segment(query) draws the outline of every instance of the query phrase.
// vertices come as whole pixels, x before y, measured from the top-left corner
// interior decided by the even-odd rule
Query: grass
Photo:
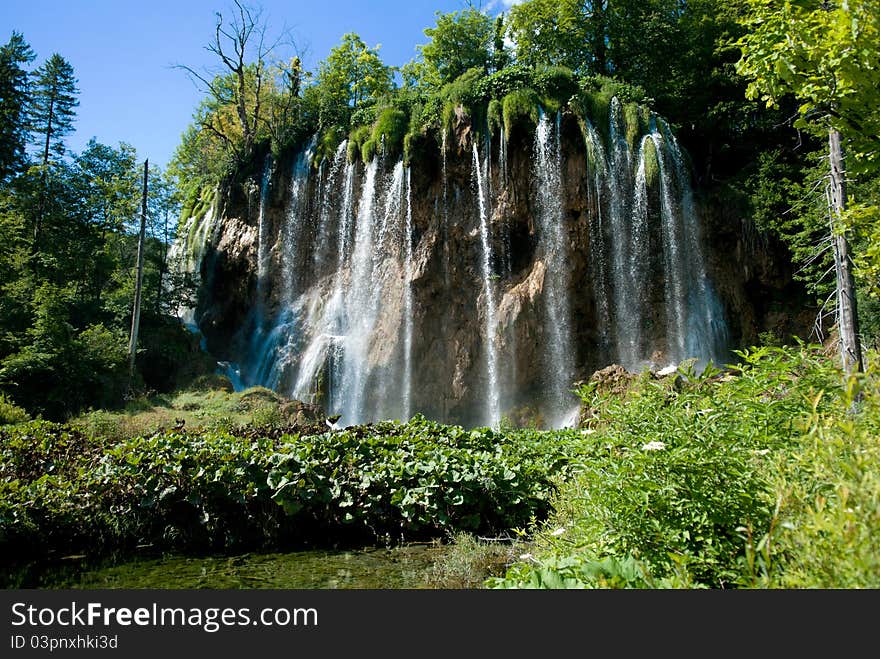
[[[118,411],[97,410],[91,411],[72,420],[71,425],[80,429],[88,435],[118,441],[133,437],[148,435],[174,428],[185,428],[189,430],[216,430],[248,425],[263,426],[282,425],[291,421],[284,407],[289,401],[268,389],[256,387],[235,393],[228,384],[213,378],[207,378],[193,388],[170,395],[136,399],[127,403],[125,409]],[[223,384],[226,388],[211,388]]]

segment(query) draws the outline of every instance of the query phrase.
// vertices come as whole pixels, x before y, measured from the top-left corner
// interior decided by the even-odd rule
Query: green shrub
[[[0,427],[0,499],[8,504],[0,516],[0,545],[7,554],[55,548],[113,548],[147,541],[163,547],[215,549],[249,546],[270,547],[291,540],[302,542],[334,537],[435,537],[459,530],[495,533],[547,514],[555,475],[566,473],[575,460],[576,444],[558,441],[557,434],[526,432],[504,436],[490,429],[467,430],[433,423],[417,417],[407,424],[386,423],[311,436],[279,433],[248,427],[219,431],[164,431],[114,442],[93,442],[85,432],[48,423]]]
[[[644,154],[645,162],[645,173],[646,185],[650,188],[655,188],[659,185],[660,177],[660,167],[659,158],[654,141],[648,138],[645,143],[645,150]]]
[[[735,587],[761,580],[782,585],[790,583],[876,583],[877,547],[869,538],[878,530],[877,505],[876,453],[859,452],[860,469],[830,442],[819,444],[830,453],[822,460],[804,449],[814,419],[823,419],[830,429],[846,417],[848,405],[839,370],[818,351],[804,348],[763,348],[738,353],[742,361],[728,374],[710,368],[698,375],[690,365],[668,379],[640,378],[624,397],[584,388],[584,403],[595,413],[589,428],[582,431],[591,443],[576,477],[560,487],[553,517],[537,529],[537,560],[516,565],[497,586],[595,584],[582,568],[607,559],[636,561],[646,585],[688,587]],[[807,577],[793,578],[789,566],[826,555],[860,565],[848,582],[838,575],[822,581],[810,570]],[[863,429],[864,437],[876,437],[880,416],[867,407],[853,427]],[[769,544],[764,535],[773,537],[766,564],[777,565],[779,572],[761,571],[759,554]],[[859,492],[857,505],[847,505],[843,493]],[[780,511],[777,503],[782,493],[794,493]],[[829,576],[835,559],[830,557],[823,564]],[[839,521],[848,514],[853,518],[848,526]],[[825,537],[830,546],[815,551]],[[802,536],[788,535],[793,524]]]
[[[30,417],[24,409],[15,405],[13,401],[4,393],[0,391],[0,425],[24,423],[30,420]]]
[[[567,104],[571,98],[577,94],[579,90],[577,78],[570,69],[560,66],[555,66],[536,70],[533,75],[533,88],[541,95],[555,102],[556,106]]]

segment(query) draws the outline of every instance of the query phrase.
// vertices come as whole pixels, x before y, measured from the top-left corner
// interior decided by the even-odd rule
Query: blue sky
[[[75,131],[67,140],[68,148],[80,152],[91,137],[115,147],[121,141],[136,147],[139,158],[164,167],[168,162],[202,95],[182,70],[173,68],[173,64],[185,64],[195,68],[215,64],[204,48],[212,37],[217,10],[227,15],[232,0],[3,0],[0,39],[4,44],[14,30],[22,33],[37,55],[36,67],[56,51],[67,59],[76,71],[80,92]],[[246,4],[262,7],[272,35],[287,27],[298,48],[306,51],[305,64],[310,69],[327,55],[345,32],[356,31],[369,46],[381,45],[380,54],[387,65],[400,66],[414,57],[416,45],[427,41],[422,30],[435,24],[435,11],[448,12],[467,7],[466,0],[254,0]],[[509,0],[488,0],[482,5],[493,14],[513,3]]]

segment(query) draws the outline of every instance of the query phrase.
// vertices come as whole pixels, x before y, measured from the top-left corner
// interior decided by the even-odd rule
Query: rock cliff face
[[[573,116],[543,117],[537,127],[525,126],[476,145],[464,119],[445,149],[423,143],[407,164],[391,156],[379,156],[369,165],[347,162],[345,142],[334,158],[315,163],[310,147],[267,164],[262,179],[221,190],[208,228],[190,232],[205,243],[188,249],[198,254],[202,283],[194,318],[207,340],[207,349],[219,360],[232,363],[243,385],[263,384],[293,398],[315,402],[348,423],[423,414],[441,420],[472,425],[497,423],[502,416],[558,427],[575,417],[578,401],[569,390],[596,370],[617,362],[632,371],[663,367],[689,357],[726,362],[732,348],[753,344],[761,332],[807,336],[811,318],[782,249],[758,238],[730,209],[707,206],[691,190],[684,157],[669,130],[656,121],[640,137],[626,136],[619,110],[612,106],[610,126],[600,131]]]

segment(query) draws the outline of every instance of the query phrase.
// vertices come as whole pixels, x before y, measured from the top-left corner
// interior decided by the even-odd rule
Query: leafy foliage
[[[577,448],[548,433],[505,436],[488,429],[467,430],[443,426],[417,417],[406,425],[387,423],[316,435],[265,433],[256,427],[189,434],[171,430],[106,445],[70,427],[40,423],[11,426],[0,431],[0,488],[4,504],[0,512],[0,536],[7,552],[61,545],[117,546],[146,541],[179,548],[219,548],[309,541],[319,530],[321,535],[426,537],[457,529],[484,532],[522,525],[547,513],[553,475],[565,472]]]
[[[821,352],[804,348],[761,348],[739,353],[740,360],[731,373],[709,369],[699,377],[690,369],[665,379],[644,378],[624,396],[604,394],[591,385],[581,390],[584,401],[594,414],[584,432],[592,447],[573,480],[563,486],[554,501],[555,515],[540,526],[539,554],[532,560],[518,563],[505,577],[489,582],[495,587],[735,587],[752,585],[814,587],[874,586],[880,581],[874,544],[866,539],[877,530],[876,494],[877,452],[866,445],[880,418],[876,404],[877,381],[872,373],[842,389],[839,372]],[[846,413],[859,386],[867,401],[857,417],[849,419]]]

